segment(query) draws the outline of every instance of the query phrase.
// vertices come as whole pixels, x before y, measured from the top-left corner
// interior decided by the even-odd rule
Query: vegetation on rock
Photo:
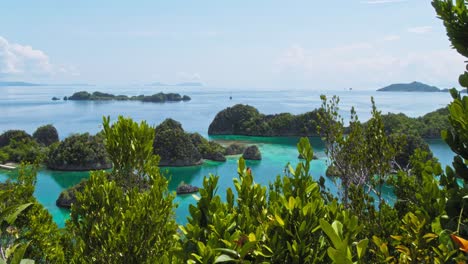
[[[233,143],[226,147],[225,151],[225,155],[238,155],[243,153],[245,149],[245,146],[237,143]]]
[[[225,161],[224,152],[224,148],[219,144],[215,142],[207,140],[197,133],[190,134],[184,131],[180,123],[172,119],[167,119],[155,128],[154,152],[161,157],[160,166],[184,166],[199,165],[206,159],[217,161]]]
[[[71,170],[75,171],[92,170],[108,169],[112,167],[112,165],[108,158],[103,142],[102,137],[98,135],[94,136],[87,133],[79,134],[72,135],[61,142],[55,144],[50,147],[50,151],[46,163],[47,167],[54,170]]]
[[[49,146],[59,141],[59,137],[58,133],[56,129],[53,125],[50,124],[39,127],[36,130],[33,134],[33,138],[40,144],[44,145],[45,146]]]
[[[202,163],[202,157],[200,153],[193,143],[189,134],[184,132],[181,126],[178,122],[171,119],[167,119],[160,124],[160,125],[156,127],[153,147],[155,154],[159,155],[161,159],[159,164],[162,166],[185,166],[198,165]]]

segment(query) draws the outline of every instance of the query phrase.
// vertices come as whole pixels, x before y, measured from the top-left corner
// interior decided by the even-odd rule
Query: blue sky
[[[156,82],[172,83],[190,81],[199,81],[210,87],[266,89],[306,89],[315,90],[352,88],[359,89],[373,89],[397,82],[421,81],[442,87],[454,86],[464,67],[464,59],[451,49],[442,24],[436,17],[429,0],[337,0],[323,1],[301,0],[282,1],[276,0],[184,1],[180,0],[162,1],[149,1],[86,0],[76,1],[44,0],[3,1],[0,5],[0,80],[22,80],[52,83],[137,84]]]

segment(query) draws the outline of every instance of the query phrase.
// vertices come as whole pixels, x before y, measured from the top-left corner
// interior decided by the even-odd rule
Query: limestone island
[[[162,93],[162,92],[148,96],[143,95],[133,96],[130,97],[125,95],[115,95],[107,93],[99,92],[97,91],[92,93],[92,94],[86,91],[81,91],[75,93],[71,96],[64,98],[64,100],[89,101],[107,101],[111,100],[124,101],[131,101],[152,102],[156,103],[171,102],[190,101],[191,99],[188,95],[181,95],[177,93]]]
[[[295,115],[288,113],[284,113],[272,115],[265,115],[260,113],[254,106],[238,104],[227,108],[218,113],[210,125],[208,131],[208,135],[235,135],[258,136],[318,136],[317,127],[319,110],[317,109],[303,114]]]

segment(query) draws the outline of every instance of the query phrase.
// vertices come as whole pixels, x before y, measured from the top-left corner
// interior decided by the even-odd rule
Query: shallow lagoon
[[[274,181],[277,175],[283,174],[286,165],[290,162],[293,167],[298,163],[296,145],[299,138],[267,138],[255,137],[227,136],[213,138],[217,140],[237,140],[249,144],[258,144],[263,157],[262,161],[247,161],[247,166],[251,167],[256,182],[267,186]],[[237,176],[237,161],[240,156],[229,156],[226,162],[220,162],[206,161],[202,166],[182,167],[175,168],[171,167],[160,168],[162,172],[166,174],[170,180],[169,190],[175,192],[176,187],[182,182],[188,183],[197,186],[202,186],[203,177],[210,174],[219,175],[220,177],[218,193],[224,198],[227,187],[233,188],[232,179]],[[35,194],[37,198],[49,211],[59,226],[63,226],[69,214],[68,210],[59,208],[54,204],[61,191],[78,183],[84,178],[89,177],[89,172],[63,172],[44,170],[39,171],[37,178],[37,184]],[[311,143],[319,159],[312,161],[311,174],[316,179],[325,175],[326,165],[326,160],[323,150],[323,145],[319,138],[311,138]],[[177,205],[176,216],[178,223],[185,223],[188,212],[188,206],[196,201],[191,195],[181,195],[176,198]],[[448,165],[453,155],[442,140],[430,140],[430,146],[434,153],[440,160],[443,165]],[[0,170],[0,180],[5,180],[9,177],[14,177],[14,173]],[[336,193],[339,189],[328,179],[326,185],[331,191]]]

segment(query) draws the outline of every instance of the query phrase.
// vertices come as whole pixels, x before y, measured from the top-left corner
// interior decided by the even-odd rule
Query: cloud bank
[[[333,88],[346,87],[351,82],[363,89],[374,88],[378,85],[400,82],[421,81],[436,85],[448,85],[458,78],[464,67],[463,58],[453,50],[406,51],[395,54],[388,51],[380,46],[379,42],[373,43],[357,43],[318,50],[307,49],[300,45],[293,45],[286,49],[276,62],[276,72],[285,76],[294,76],[305,81],[312,81],[316,83],[329,83]]]
[[[53,65],[50,61],[49,56],[44,52],[28,45],[24,45],[10,42],[0,35],[0,77],[7,77],[30,78],[65,74],[74,76],[79,75],[77,71],[74,67],[70,66]]]

